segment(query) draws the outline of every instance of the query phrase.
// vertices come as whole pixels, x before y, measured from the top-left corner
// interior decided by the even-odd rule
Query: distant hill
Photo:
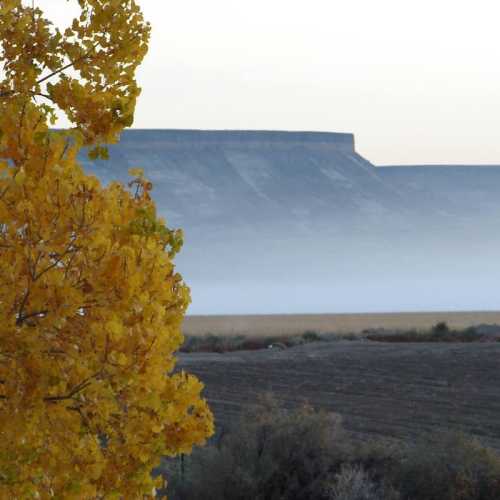
[[[128,168],[140,165],[155,185],[153,193],[160,212],[171,226],[185,229],[186,243],[177,264],[193,289],[192,313],[322,312],[464,308],[477,309],[495,307],[496,303],[490,289],[500,276],[496,264],[500,240],[497,236],[500,219],[500,166],[426,166],[376,167],[356,152],[353,134],[302,132],[160,130],[127,130],[118,145],[110,146],[110,160],[91,162],[82,155],[81,162],[104,182],[114,179],[126,181]]]
[[[149,178],[154,182],[157,202],[173,224],[185,227],[187,231],[211,232],[215,229],[226,230],[229,224],[236,225],[240,228],[266,230],[269,224],[296,228],[301,226],[310,227],[326,220],[330,226],[331,216],[370,217],[377,213],[393,211],[399,201],[397,193],[383,182],[371,164],[354,151],[354,137],[350,134],[237,131],[130,130],[124,133],[119,144],[110,147],[111,161],[91,163],[82,158],[85,165],[106,181],[113,178],[126,179],[128,167],[138,165],[144,167]]]
[[[497,216],[500,205],[500,165],[483,166],[479,165],[425,165],[421,166],[402,166],[380,167],[376,169],[380,177],[404,195],[407,201],[411,201],[416,209],[423,209],[428,213],[444,213],[450,216],[459,216],[467,218],[479,215],[486,217]]]

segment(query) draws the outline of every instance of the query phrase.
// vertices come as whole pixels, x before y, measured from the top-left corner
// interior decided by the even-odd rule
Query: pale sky
[[[358,152],[376,164],[475,163],[500,163],[500,28],[500,2],[496,0],[219,0],[141,0],[140,4],[153,27],[150,51],[138,75],[143,92],[138,104],[134,128],[264,129],[351,132],[355,134]],[[76,0],[35,0],[37,4],[60,22],[76,11]]]

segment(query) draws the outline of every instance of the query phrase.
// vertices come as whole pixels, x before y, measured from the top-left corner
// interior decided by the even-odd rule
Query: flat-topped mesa
[[[227,147],[243,145],[247,148],[257,147],[290,148],[299,146],[339,150],[354,153],[354,135],[349,133],[312,132],[306,131],[222,130],[158,129],[128,129],[122,133],[120,143],[125,146],[133,142],[135,147],[148,148],[151,144],[183,148],[187,146],[191,149],[199,147],[216,146],[223,146]]]

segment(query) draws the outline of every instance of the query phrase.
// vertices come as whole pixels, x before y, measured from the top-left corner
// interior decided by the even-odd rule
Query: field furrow
[[[205,384],[205,395],[211,404],[219,426],[226,426],[250,405],[254,404],[262,393],[271,392],[286,405],[291,407],[306,401],[318,408],[341,414],[347,430],[362,435],[375,435],[391,438],[412,438],[422,431],[443,430],[463,430],[500,449],[500,344],[438,344],[387,344],[363,341],[339,341],[314,343],[285,350],[266,350],[219,354],[209,353],[179,354],[179,367],[198,375]]]

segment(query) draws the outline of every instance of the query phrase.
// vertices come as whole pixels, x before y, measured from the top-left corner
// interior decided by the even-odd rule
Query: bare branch
[[[16,326],[20,326],[27,320],[31,318],[44,316],[42,317],[44,317],[48,314],[49,310],[40,310],[42,311],[38,311],[34,312],[18,317],[16,321]]]
[[[53,98],[48,94],[47,94],[40,92],[29,92],[34,96],[38,96],[43,97],[53,102],[54,102]]]
[[[35,276],[34,275],[33,281],[36,281],[42,276],[46,273],[59,265],[63,260],[66,256],[77,252],[79,251],[79,248],[74,246],[72,243],[61,255],[57,256],[56,260],[51,264],[41,271]]]
[[[20,318],[22,318],[24,313],[24,309],[27,303],[29,297],[30,291],[29,285],[26,290],[18,310],[16,324],[18,326],[23,322],[19,323]]]
[[[70,391],[67,395],[59,396],[46,397],[45,396],[44,401],[49,402],[54,402],[66,400],[71,399],[78,393],[86,388],[91,385],[91,382],[87,382],[87,383],[79,385],[78,388],[76,388]]]

